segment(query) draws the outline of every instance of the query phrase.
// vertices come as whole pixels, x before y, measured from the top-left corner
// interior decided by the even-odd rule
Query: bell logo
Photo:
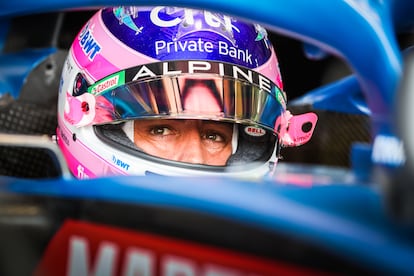
[[[249,126],[245,128],[246,135],[247,134],[251,136],[260,137],[265,135],[266,133],[267,132],[263,129],[259,127],[258,127]]]

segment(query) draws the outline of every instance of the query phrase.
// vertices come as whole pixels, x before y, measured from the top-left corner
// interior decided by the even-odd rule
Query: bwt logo
[[[116,157],[116,156],[113,155],[112,158],[112,162],[117,166],[127,171],[129,169],[130,165],[128,163],[124,162]]]
[[[80,33],[78,38],[80,46],[87,57],[92,61],[95,57],[96,54],[100,52],[101,48],[101,47],[93,36],[92,33],[93,32],[92,27],[91,29],[88,22],[87,24]]]

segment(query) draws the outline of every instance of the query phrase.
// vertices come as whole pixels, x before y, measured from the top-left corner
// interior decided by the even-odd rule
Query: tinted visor
[[[283,92],[271,81],[262,75],[249,69],[229,64],[213,62],[196,61],[192,64],[188,61],[176,61],[174,62],[163,62],[140,66],[121,71],[97,82],[88,89],[88,94],[94,95],[94,102],[88,105],[96,111],[90,124],[99,124],[136,119],[157,118],[182,119],[201,119],[227,121],[260,126],[275,133],[275,122],[285,109]]]

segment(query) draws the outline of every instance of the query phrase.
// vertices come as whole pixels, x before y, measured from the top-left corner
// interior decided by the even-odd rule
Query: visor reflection
[[[120,120],[147,118],[179,118],[221,120],[258,125],[274,132],[276,119],[283,113],[284,109],[281,103],[277,100],[277,96],[280,91],[276,85],[272,85],[270,92],[264,90],[253,84],[225,76],[221,77],[216,75],[196,74],[189,75],[170,76],[144,81],[131,82],[104,93],[96,96],[96,114],[95,119],[96,123],[107,123]]]

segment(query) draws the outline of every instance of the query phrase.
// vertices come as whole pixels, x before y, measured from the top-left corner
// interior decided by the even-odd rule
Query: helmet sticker
[[[155,7],[151,10],[150,19],[153,24],[160,27],[176,27],[178,28],[173,40],[178,40],[183,37],[192,33],[200,31],[214,32],[231,42],[234,47],[236,44],[233,31],[240,33],[239,28],[232,23],[232,19],[228,16],[206,11],[189,9],[187,8],[170,8],[160,6],[162,7]],[[166,13],[170,18],[165,18]],[[162,13],[165,13],[163,17]]]
[[[93,35],[93,31],[94,25],[90,26],[89,21],[85,26],[80,33],[78,37],[80,46],[85,55],[89,58],[90,62],[91,61],[95,58],[96,54],[100,52],[101,51],[101,47],[99,43],[96,40]]]
[[[278,100],[285,109],[286,109],[286,97],[285,93],[281,90],[279,90],[278,89],[277,94],[276,96]]]
[[[260,137],[265,135],[267,131],[262,128],[253,126],[248,126],[244,128],[245,133],[251,136]]]
[[[272,46],[265,29],[257,24],[249,24],[232,17],[210,11],[189,9],[190,8],[156,6],[158,7],[116,7],[102,11],[102,22],[111,33],[126,45],[144,55],[160,60],[193,59],[212,60],[229,62],[251,68],[255,68],[267,62],[272,53]],[[148,37],[154,38],[149,40]]]
[[[132,81],[143,80],[160,76],[187,74],[203,73],[216,74],[220,76],[227,76],[254,84],[260,88],[268,92],[272,92],[272,86],[276,86],[270,79],[255,71],[232,64],[221,62],[189,60],[185,61],[159,62],[156,63],[140,65],[135,67],[129,68],[125,70],[125,83]]]
[[[115,8],[114,9],[114,14],[119,21],[119,24],[125,24],[126,26],[134,31],[136,35],[142,32],[142,31],[144,27],[142,26],[138,27],[133,20],[134,19],[138,17],[138,11],[139,7],[117,7]]]
[[[110,89],[114,89],[116,87],[125,83],[125,76],[124,71],[120,71],[94,83],[93,85],[88,88],[88,92],[94,95],[96,95],[104,92]]]

